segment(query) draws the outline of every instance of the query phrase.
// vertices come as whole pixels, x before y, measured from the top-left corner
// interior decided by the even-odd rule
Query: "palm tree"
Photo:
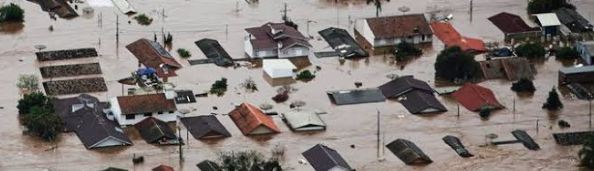
[[[592,135],[591,135],[584,141],[582,149],[578,153],[580,161],[580,166],[591,168],[594,168],[594,136]]]
[[[366,0],[367,4],[369,4],[373,2],[376,7],[376,17],[379,17],[379,13],[381,12],[382,0]],[[385,0],[386,2],[390,2],[390,0]]]

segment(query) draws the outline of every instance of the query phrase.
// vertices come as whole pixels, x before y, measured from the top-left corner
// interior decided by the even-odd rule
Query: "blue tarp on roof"
[[[137,71],[137,74],[142,75],[150,75],[155,74],[158,72],[154,69],[149,67],[147,68],[142,68]]]

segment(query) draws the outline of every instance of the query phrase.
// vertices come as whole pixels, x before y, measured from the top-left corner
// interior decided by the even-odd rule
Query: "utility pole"
[[[593,128],[592,127],[592,99],[590,99],[589,102],[589,129]]]
[[[339,8],[338,7],[336,8],[337,14],[336,21],[337,27],[338,29],[339,25]]]
[[[284,3],[284,9],[280,11],[283,13],[282,18],[283,21],[286,22],[288,21],[287,12],[290,11],[292,11],[287,8],[287,5],[288,7],[287,3]]]
[[[226,39],[228,39],[228,24],[226,24],[225,27],[225,31]]]
[[[460,104],[458,104],[457,107],[457,117],[459,121],[460,118]]]
[[[377,113],[377,157],[380,158],[380,130],[381,132],[380,127],[380,112],[378,108]]]
[[[119,42],[119,15],[116,15],[116,42]]]
[[[470,15],[470,22],[472,22],[473,18],[473,0],[470,0],[470,11],[469,9]]]
[[[179,117],[181,116],[177,116],[177,124],[176,124],[178,131],[178,139],[179,143],[178,141],[179,153],[179,159],[180,165],[182,164],[184,160],[183,157],[183,151],[182,147],[183,139],[181,137],[181,129],[179,125],[181,123],[179,122],[181,118]]]
[[[513,107],[512,112],[514,120],[515,120],[516,108],[516,99],[514,96],[513,103]]]
[[[536,132],[538,136],[539,130],[539,119],[537,119],[536,122]]]

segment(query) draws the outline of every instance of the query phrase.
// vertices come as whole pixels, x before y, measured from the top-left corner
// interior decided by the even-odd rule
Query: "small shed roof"
[[[201,116],[189,117],[185,117],[180,119],[184,125],[193,136],[194,138],[199,139],[211,136],[231,137],[231,135],[228,131],[220,122],[215,116],[209,115],[203,115]]]
[[[386,98],[396,98],[408,92],[413,90],[417,90],[429,92],[433,92],[434,91],[426,82],[416,79],[412,76],[403,76],[390,81],[390,82],[384,84],[379,87],[383,94]]]
[[[280,133],[280,129],[276,125],[271,117],[265,114],[258,108],[248,103],[243,103],[235,109],[228,114],[234,122],[238,127],[244,135],[248,135],[258,127],[263,126],[269,129],[275,133]]]
[[[337,151],[331,148],[321,144],[318,144],[304,152],[302,154],[311,165],[316,171],[327,171],[338,166],[351,171],[351,167],[348,164]]]
[[[409,165],[414,164],[425,164],[432,163],[432,160],[417,146],[412,142],[408,140],[399,138],[390,143],[385,146],[400,159],[405,163]]]
[[[541,26],[545,27],[552,26],[559,26],[562,24],[555,13],[543,13],[541,14],[536,14],[536,16],[538,20],[539,21]]]
[[[272,78],[279,78],[292,77],[293,75],[293,70],[297,69],[297,68],[290,60],[286,59],[266,59],[268,60],[263,60],[263,70]]]
[[[584,66],[564,67],[559,69],[559,73],[560,72],[564,74],[572,74],[585,73],[594,72],[594,65],[590,65],[588,66]]]
[[[327,93],[332,101],[337,105],[343,105],[356,104],[365,103],[378,102],[385,101],[385,98],[381,91],[377,88],[369,88],[367,89],[342,90],[336,91],[328,91]]]
[[[153,117],[148,117],[143,120],[135,124],[134,126],[139,132],[142,138],[148,143],[156,143],[160,141],[161,140],[165,140],[169,141],[170,140],[177,141],[177,137],[175,133],[171,127],[165,122]]]
[[[283,115],[289,126],[294,130],[299,130],[299,128],[309,127],[311,126],[326,127],[326,125],[319,115],[312,111],[306,110],[296,110],[284,113],[283,114]]]
[[[217,163],[214,162],[209,160],[205,160],[195,165],[202,171],[219,171],[221,170]]]
[[[460,104],[466,108],[471,111],[476,111],[480,110],[484,108],[492,108],[497,109],[505,107],[499,103],[494,94],[491,90],[481,86],[474,84],[468,83],[463,85],[460,89],[453,93],[452,95]]]

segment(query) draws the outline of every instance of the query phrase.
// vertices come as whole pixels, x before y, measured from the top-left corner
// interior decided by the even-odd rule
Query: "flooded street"
[[[288,16],[299,25],[299,30],[305,35],[315,36],[310,42],[314,51],[329,51],[329,45],[316,32],[329,27],[345,28],[353,35],[353,19],[375,17],[375,7],[364,2],[342,0],[336,5],[333,0],[264,0],[252,5],[239,1],[225,0],[128,0],[139,13],[144,13],[155,19],[150,26],[139,26],[134,19],[123,14],[115,7],[96,7],[93,14],[83,15],[81,9],[87,6],[79,4],[79,17],[70,20],[58,19],[54,22],[37,4],[23,0],[0,0],[0,4],[16,3],[25,9],[25,24],[20,31],[0,32],[0,89],[0,117],[0,170],[25,171],[49,169],[59,171],[100,170],[110,166],[142,171],[164,164],[182,171],[198,170],[195,165],[206,159],[216,160],[218,152],[227,151],[257,150],[267,155],[276,144],[287,148],[282,164],[289,170],[304,171],[314,170],[311,166],[297,163],[304,158],[301,153],[319,142],[337,150],[353,168],[364,171],[419,170],[579,170],[577,156],[579,146],[558,146],[550,133],[588,130],[588,102],[567,95],[562,98],[565,108],[551,115],[541,108],[553,86],[557,86],[558,70],[563,64],[553,58],[536,65],[538,72],[534,81],[537,91],[530,97],[520,97],[510,89],[512,82],[505,80],[487,80],[479,84],[492,90],[506,109],[494,112],[488,120],[481,120],[478,114],[460,107],[460,116],[457,115],[458,102],[449,96],[437,96],[449,111],[435,115],[412,115],[397,101],[341,106],[332,105],[325,91],[355,88],[354,82],[362,82],[364,87],[376,87],[389,81],[388,74],[411,75],[434,86],[434,65],[437,53],[444,48],[440,40],[435,39],[431,48],[425,50],[425,54],[402,67],[387,56],[374,56],[364,59],[341,62],[336,58],[318,58],[310,56],[311,66],[305,69],[314,70],[317,65],[322,68],[308,84],[300,81],[292,85],[299,90],[291,94],[288,102],[277,104],[271,100],[278,87],[272,87],[262,78],[262,68],[224,68],[213,65],[191,65],[174,51],[179,48],[188,49],[192,55],[191,59],[203,59],[207,58],[193,42],[205,38],[217,39],[233,58],[244,58],[244,28],[259,26],[269,21],[280,22],[283,3],[288,2]],[[193,110],[188,116],[230,112],[234,103],[248,102],[257,106],[264,103],[274,104],[274,110],[280,113],[288,111],[290,101],[301,100],[307,103],[303,108],[319,110],[329,113],[321,116],[328,126],[327,131],[311,134],[293,133],[277,115],[273,118],[283,133],[266,137],[245,137],[227,116],[217,116],[234,137],[214,141],[197,141],[191,135],[183,151],[186,162],[179,163],[177,146],[160,147],[146,143],[131,126],[125,129],[133,142],[134,146],[95,150],[87,150],[74,133],[62,134],[57,143],[59,148],[51,149],[51,144],[22,134],[16,107],[20,94],[15,85],[19,74],[34,74],[40,76],[39,67],[43,66],[89,62],[99,62],[109,91],[102,93],[89,93],[104,101],[120,94],[131,86],[123,87],[116,81],[127,76],[137,69],[137,60],[124,46],[140,38],[152,40],[155,32],[161,41],[161,30],[174,36],[171,53],[184,67],[176,72],[180,76],[168,79],[179,89],[188,89],[197,94],[207,91],[213,82],[223,77],[228,79],[229,89],[223,97],[198,98],[196,103],[178,105],[179,109]],[[534,22],[528,22],[525,0],[475,0],[471,23],[467,0],[393,0],[383,6],[382,15],[402,14],[396,9],[404,5],[412,9],[408,13],[425,13],[438,10],[454,14],[452,24],[464,36],[482,38],[486,42],[503,41],[503,33],[486,18],[503,11],[519,15],[533,27]],[[407,166],[388,150],[379,155],[386,161],[378,161],[376,111],[381,113],[381,131],[386,144],[398,138],[405,138],[415,143],[435,161],[427,166]],[[36,61],[34,45],[46,45],[48,50],[55,50],[94,47],[98,50],[100,57],[41,63]],[[500,140],[514,139],[511,132],[516,129],[525,129],[542,148],[538,151],[531,151],[519,144],[490,147],[479,147],[485,143],[485,134],[496,133]],[[458,136],[475,157],[461,158],[440,139],[446,135]],[[594,3],[590,0],[573,0],[581,14],[590,21],[594,21]],[[256,81],[259,92],[248,93],[239,85],[249,76]],[[134,154],[145,156],[145,163],[134,166],[131,160]],[[571,123],[571,128],[562,129],[556,124],[560,118]],[[116,42],[116,27],[121,32]],[[51,25],[55,31],[48,30]],[[182,130],[184,139],[186,130]]]

